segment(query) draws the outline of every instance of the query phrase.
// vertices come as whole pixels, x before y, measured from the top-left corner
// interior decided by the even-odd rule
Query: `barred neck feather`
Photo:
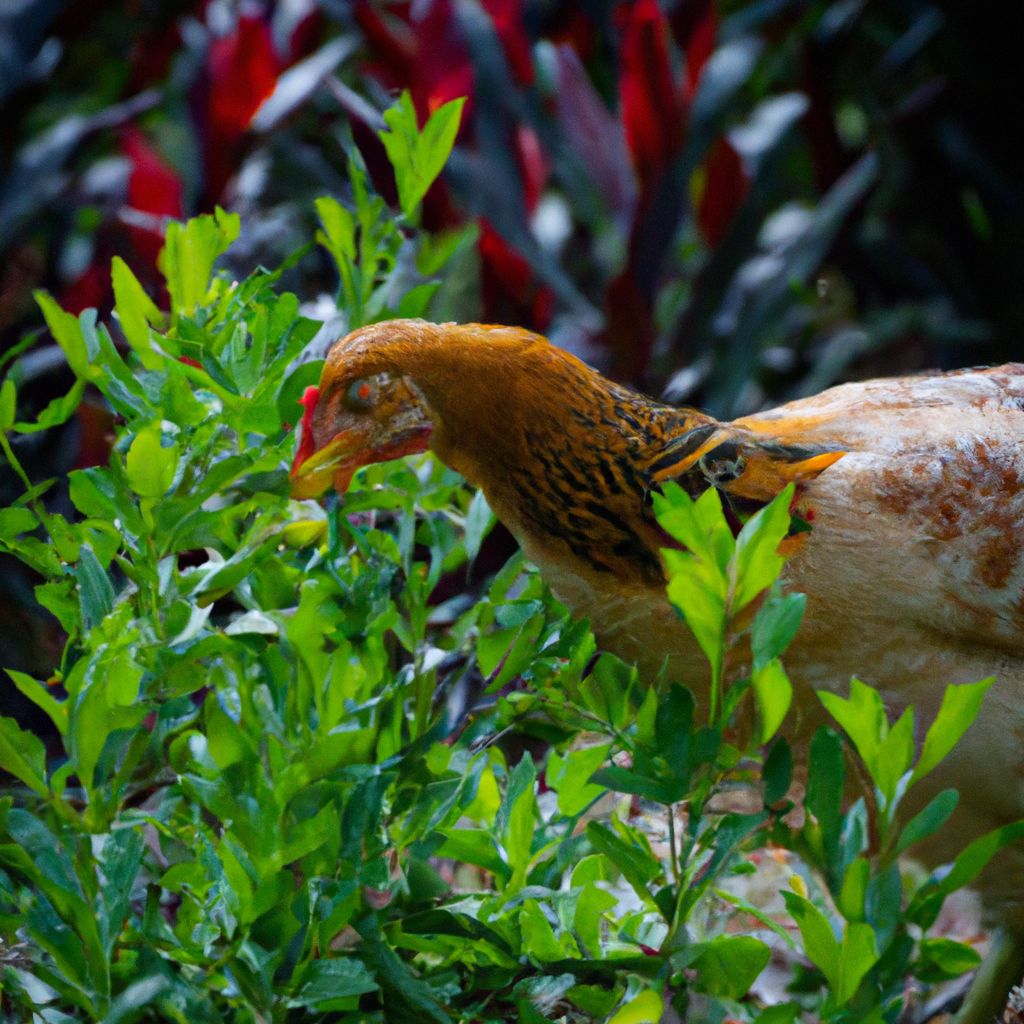
[[[538,558],[566,559],[588,569],[660,585],[662,580],[658,550],[665,539],[643,513],[649,483],[646,468],[676,435],[715,421],[695,411],[665,406],[611,381],[540,336],[521,329],[476,324],[434,325],[419,321],[406,321],[365,328],[348,344],[333,349],[324,375],[336,364],[350,378],[386,372],[402,375],[420,391],[435,423],[431,446],[442,460],[483,489],[496,514]]]

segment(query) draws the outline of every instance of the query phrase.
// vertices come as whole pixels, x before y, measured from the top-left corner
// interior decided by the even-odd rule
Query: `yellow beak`
[[[319,497],[333,485],[340,494],[348,488],[352,476],[359,465],[358,453],[363,448],[353,431],[343,431],[301,463],[292,475],[290,493],[293,498],[302,499]]]

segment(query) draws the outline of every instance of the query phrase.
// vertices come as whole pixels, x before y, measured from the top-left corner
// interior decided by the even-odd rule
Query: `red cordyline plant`
[[[642,380],[656,339],[655,309],[672,228],[691,205],[703,241],[712,248],[720,243],[749,185],[737,152],[723,134],[713,139],[690,176],[680,176],[677,165],[687,141],[690,110],[707,60],[714,49],[718,19],[712,2],[678,5],[686,11],[669,20],[654,0],[619,3],[609,24],[601,24],[574,6],[564,5],[545,25],[527,24],[529,12],[520,0],[488,0],[479,18],[460,17],[450,0],[383,6],[363,0],[355,8],[370,54],[364,70],[387,89],[408,89],[421,118],[457,95],[469,96],[459,143],[486,165],[501,162],[516,188],[500,197],[502,223],[493,212],[478,212],[484,319],[516,321],[541,330],[550,329],[556,308],[557,283],[524,234],[506,230],[516,216],[534,217],[564,147],[579,139],[553,132],[569,118],[591,121],[582,159],[597,158],[590,169],[623,238],[624,264],[598,286],[600,293],[591,297],[600,315],[589,322],[588,339],[605,347],[602,358],[619,377]],[[611,45],[615,89],[603,103],[581,69],[601,60]],[[556,64],[557,88],[544,90],[535,63],[539,41]],[[453,217],[452,199],[437,187],[427,212],[442,222]],[[578,110],[564,110],[557,94],[568,89],[589,103]],[[504,69],[483,66],[483,55],[503,57]],[[504,147],[500,158],[488,150],[496,141]],[[496,81],[505,88],[501,103],[494,94]]]

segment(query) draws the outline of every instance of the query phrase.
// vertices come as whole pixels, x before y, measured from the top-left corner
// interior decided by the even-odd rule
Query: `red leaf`
[[[153,218],[152,226],[148,227],[141,223],[132,223],[129,228],[129,233],[138,254],[153,267],[164,239],[163,218],[180,218],[183,214],[182,184],[178,175],[149,143],[145,135],[137,127],[129,126],[122,134],[121,148],[132,164],[127,191],[128,206]]]
[[[269,26],[261,17],[240,16],[232,32],[212,41],[207,60],[207,68],[209,89],[206,106],[208,135],[205,141],[206,169],[207,174],[206,191],[209,197],[217,198],[234,171],[237,160],[237,144],[243,137],[255,112],[275,87],[281,66],[273,44]]]
[[[491,18],[513,75],[521,85],[531,85],[534,80],[534,70],[529,38],[526,33],[523,21],[523,7],[522,0],[483,0],[483,7]]]
[[[686,64],[685,69],[686,73],[685,92],[687,101],[693,100],[702,70],[713,51],[718,29],[718,20],[713,2],[708,3],[702,16],[694,26],[685,47]]]
[[[495,323],[517,323],[540,330],[545,329],[550,322],[554,306],[554,299],[550,288],[537,280],[533,270],[526,258],[510,247],[485,218],[480,220],[481,232],[478,248],[481,258],[481,273],[485,321]]]
[[[641,185],[648,185],[668,165],[683,143],[685,110],[682,97],[673,78],[668,49],[669,27],[655,0],[638,0],[626,8],[627,20],[622,46],[619,90],[626,138]]]
[[[516,127],[516,154],[524,184],[524,199],[527,210],[531,212],[535,209],[549,172],[549,165],[536,132],[528,125],[521,123]]]
[[[434,0],[426,4],[400,4],[388,9],[392,17],[385,21],[375,6],[366,0],[360,0],[355,9],[356,19],[377,58],[366,69],[390,89],[408,89],[422,123],[431,112],[447,102],[461,96],[473,96],[473,69],[453,12],[450,0]],[[463,127],[469,121],[468,110],[463,115]]]
[[[640,381],[648,365],[656,334],[650,298],[638,284],[635,274],[636,257],[631,253],[629,265],[607,286],[605,297],[606,324],[602,340],[610,350],[611,360],[609,369],[614,379],[633,382]]]
[[[306,388],[300,402],[304,409],[299,428],[299,443],[291,469],[291,475],[294,475],[305,460],[309,458],[315,451],[315,445],[312,426],[312,417],[319,398],[319,387],[311,385]]]
[[[241,16],[231,34],[212,40],[207,63],[210,85],[207,112],[213,142],[232,142],[246,131],[253,115],[263,101],[275,88],[280,68],[268,25],[260,17]]]
[[[102,309],[110,302],[112,291],[109,272],[94,262],[78,277],[63,289],[60,295],[60,304],[66,311],[77,315],[87,308]]]
[[[137,127],[128,127],[122,135],[122,150],[131,162],[132,168],[128,185],[128,201],[130,206],[136,210],[158,216],[181,217],[183,211],[181,182],[179,176],[149,143],[144,134]]]
[[[710,246],[714,248],[720,245],[732,220],[748,191],[749,183],[739,155],[729,141],[723,137],[716,142],[705,162],[705,185],[697,207],[697,220],[700,231]]]

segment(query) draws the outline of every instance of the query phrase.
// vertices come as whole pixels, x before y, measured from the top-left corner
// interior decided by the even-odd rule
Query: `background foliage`
[[[762,701],[782,686],[773,651],[750,680],[762,723],[749,750],[725,742],[728,720],[692,722],[680,690],[652,705],[624,666],[592,658],[592,642],[515,562],[491,580],[510,550],[483,503],[432,462],[369,470],[342,515],[285,498],[299,399],[328,343],[350,327],[391,314],[505,321],[538,328],[619,378],[729,416],[866,373],[1012,357],[1021,324],[1021,181],[1005,107],[990,100],[999,36],[992,20],[925,2],[444,3],[98,4],[21,0],[0,12],[0,99],[7,143],[0,157],[0,340],[6,352],[0,406],[6,456],[0,490],[0,665],[10,668],[0,762],[20,780],[1,814],[0,926],[14,947],[4,979],[5,1013],[32,1003],[121,1021],[156,1005],[165,1017],[370,1013],[528,1020],[569,1013],[636,1021],[693,999],[710,1018],[758,1016],[757,1002],[737,1002],[787,942],[802,955],[789,1004],[760,1014],[769,1023],[809,1010],[834,1020],[895,1017],[908,973],[930,983],[972,967],[972,950],[915,931],[1011,832],[968,854],[948,883],[926,882],[894,917],[895,851],[944,819],[951,798],[868,857],[864,807],[893,808],[889,776],[844,816],[827,799],[843,769],[835,735],[818,740],[809,832],[786,821],[787,751],[767,725],[785,711]],[[746,871],[768,838],[801,856],[782,936],[773,918],[733,935],[720,876]],[[704,803],[767,758],[767,788],[755,810],[705,816]],[[683,860],[665,859],[667,829],[691,829]],[[590,804],[613,791],[628,795],[588,820]],[[900,746],[886,724],[870,750]],[[54,850],[32,865],[16,849]]]

